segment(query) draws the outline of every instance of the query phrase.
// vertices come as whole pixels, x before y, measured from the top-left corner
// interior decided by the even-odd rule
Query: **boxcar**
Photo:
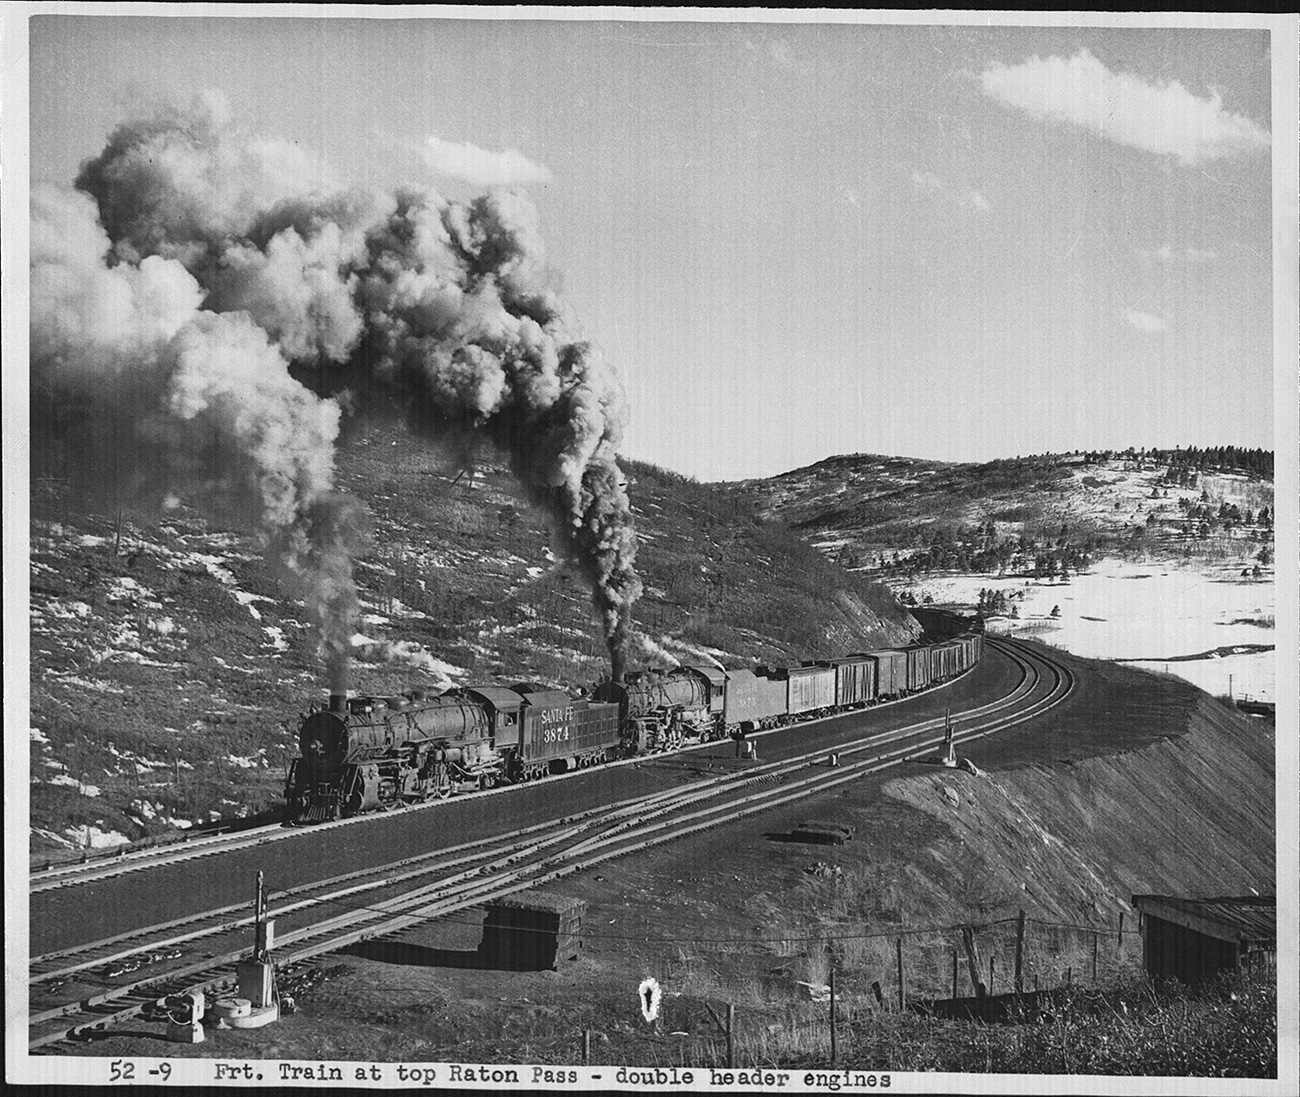
[[[787,714],[788,686],[785,680],[775,680],[747,669],[728,670],[724,707],[725,726],[730,730],[746,723],[755,726],[772,722]]]
[[[907,691],[914,692],[926,688],[931,683],[931,668],[930,664],[931,648],[923,646],[913,646],[905,649],[907,664]]]
[[[836,677],[834,668],[815,665],[778,670],[777,677],[784,675],[788,682],[788,714],[792,716],[834,706]]]
[[[896,697],[907,691],[907,656],[904,651],[895,649],[886,649],[867,653],[867,657],[875,666],[876,676],[876,697],[881,700]]]
[[[836,673],[836,705],[843,707],[870,703],[875,700],[875,665],[865,657],[851,657],[843,659],[828,660],[825,665],[833,667]]]
[[[953,677],[957,672],[957,658],[961,646],[959,641],[949,640],[938,644],[934,646],[931,658],[932,681],[945,681]]]

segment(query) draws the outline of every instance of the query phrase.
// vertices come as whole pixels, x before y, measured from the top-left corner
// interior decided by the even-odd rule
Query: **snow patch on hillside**
[[[130,838],[116,831],[108,830],[101,830],[99,826],[93,825],[70,827],[64,831],[73,845],[83,848],[101,849],[114,847],[120,845],[129,844]]]
[[[98,786],[80,781],[65,773],[58,773],[49,779],[48,783],[52,785],[68,786],[74,788],[81,794],[88,797],[97,797],[101,795],[102,789]]]
[[[463,677],[467,673],[465,669],[435,658],[424,646],[412,641],[391,641],[375,639],[357,632],[351,639],[354,658],[362,662],[395,664],[418,670],[432,677],[437,688],[446,689],[455,685],[454,679]]]

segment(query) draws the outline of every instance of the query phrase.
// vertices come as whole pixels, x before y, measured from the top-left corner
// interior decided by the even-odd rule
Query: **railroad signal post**
[[[274,941],[274,920],[266,918],[266,898],[263,871],[257,873],[254,907],[254,942],[250,958],[239,963],[237,969],[238,997],[217,1002],[217,1011],[231,1027],[259,1027],[279,1018],[279,998],[274,969],[270,956]]]

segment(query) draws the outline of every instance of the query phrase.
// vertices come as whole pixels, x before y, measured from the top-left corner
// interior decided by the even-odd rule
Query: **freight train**
[[[285,789],[287,820],[292,823],[321,821],[494,786],[531,781],[553,773],[599,765],[611,759],[678,750],[686,743],[741,737],[756,731],[862,708],[913,694],[961,675],[975,666],[983,655],[983,623],[936,613],[923,623],[937,639],[929,643],[857,653],[798,666],[726,670],[708,665],[629,673],[624,680],[601,682],[584,698],[530,684],[465,686],[434,695],[418,691],[390,697],[330,696],[328,704],[303,714],[299,728],[299,756],[291,762]]]

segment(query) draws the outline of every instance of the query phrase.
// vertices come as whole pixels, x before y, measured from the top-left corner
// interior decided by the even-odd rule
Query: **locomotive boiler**
[[[595,687],[594,696],[597,701],[618,704],[623,731],[623,745],[628,752],[637,754],[678,749],[687,736],[705,740],[722,737],[724,730],[722,714],[724,671],[714,668],[683,666],[664,671],[650,670],[630,673],[621,681],[604,682]]]
[[[320,821],[520,781],[603,762],[619,744],[618,706],[571,700],[566,693],[524,685],[507,688],[485,684],[430,696],[419,691],[392,697],[330,697],[328,705],[306,712],[299,727],[299,756],[291,764],[285,787],[288,817],[293,822]]]

